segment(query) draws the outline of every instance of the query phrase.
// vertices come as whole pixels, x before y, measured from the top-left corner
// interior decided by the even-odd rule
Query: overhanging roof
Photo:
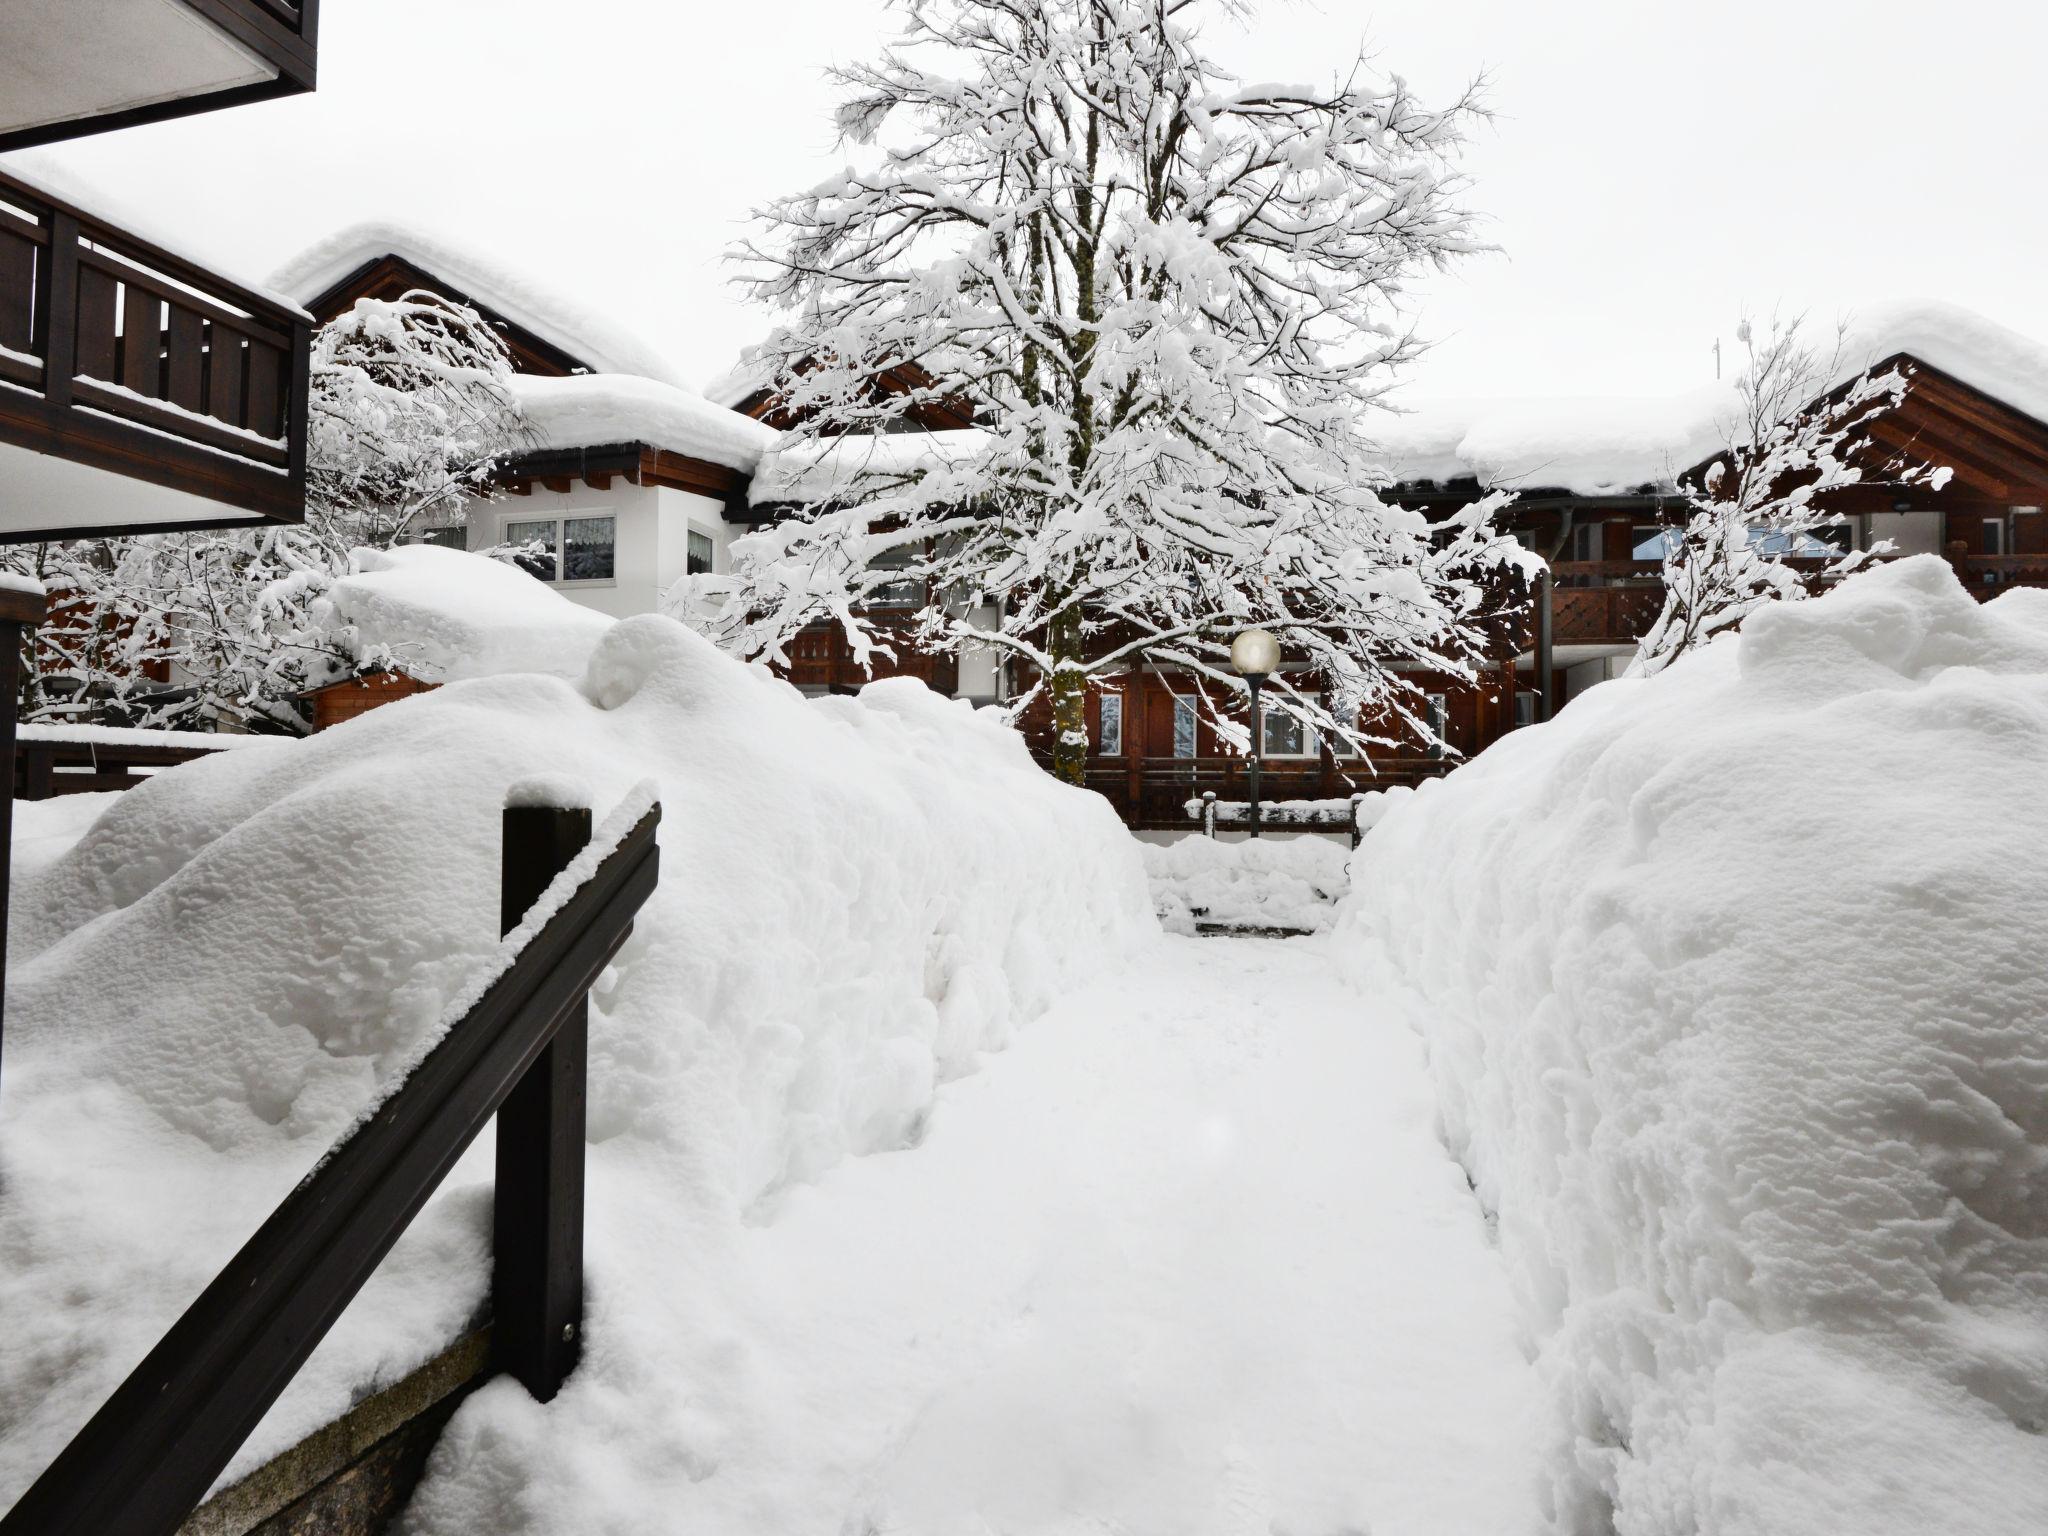
[[[316,77],[318,0],[9,0],[0,7],[0,152],[313,89]]]

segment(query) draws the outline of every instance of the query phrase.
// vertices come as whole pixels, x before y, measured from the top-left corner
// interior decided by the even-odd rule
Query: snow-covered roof
[[[2048,344],[2025,336],[1960,305],[1936,301],[1914,301],[1875,306],[1851,316],[1843,350],[1844,362],[1857,369],[1902,352],[2037,420],[2048,423]]]
[[[703,386],[702,393],[710,401],[721,406],[736,407],[771,381],[772,369],[755,358],[750,352],[742,356],[733,366]]]
[[[1723,384],[1668,397],[1564,397],[1549,399],[1418,400],[1407,403],[1406,412],[1374,424],[1374,434],[1397,481],[1441,483],[1474,476],[1484,486],[1561,488],[1577,495],[1623,494],[1646,485],[1667,483],[1723,446],[1723,423],[1733,420],[1738,401],[1733,386]]]
[[[138,213],[97,185],[37,151],[19,151],[0,158],[0,169],[50,198],[70,204],[105,221],[121,231],[237,285],[297,315],[307,315],[302,303],[285,286],[240,270],[235,264],[194,246],[182,231],[163,229],[146,213]]]
[[[345,227],[310,246],[279,268],[269,279],[274,286],[309,302],[368,263],[392,254],[443,279],[477,302],[587,363],[596,371],[638,374],[686,391],[693,389],[684,373],[632,328],[555,289],[512,264],[436,233],[393,222],[371,221]]]
[[[941,431],[851,435],[803,440],[770,450],[761,457],[750,491],[750,501],[756,504],[790,501],[805,502],[825,500],[857,475],[866,473],[903,474],[955,467],[986,451],[991,435],[982,428]]]
[[[1722,450],[1740,404],[1732,384],[1723,383],[1663,397],[1410,400],[1402,413],[1376,425],[1376,436],[1398,481],[1439,484],[1471,476],[1488,486],[1561,489],[1576,495],[1622,494],[1642,487],[1669,485],[1676,475]],[[1890,357],[1905,354],[2029,416],[2048,423],[2048,347],[1955,304],[1925,301],[1877,306],[1851,316],[1841,349],[1842,381]],[[1815,327],[1813,345],[1826,347],[1826,332]]]
[[[511,390],[533,428],[548,448],[572,448],[638,442],[752,474],[779,434],[769,427],[696,394],[650,378],[621,372],[564,377],[515,375]]]

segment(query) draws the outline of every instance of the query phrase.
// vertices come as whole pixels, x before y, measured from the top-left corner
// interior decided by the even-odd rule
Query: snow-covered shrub
[[[2048,794],[2048,593],[2015,590],[1980,608],[1930,556],[1863,573],[1821,600],[1759,610],[1740,631],[1648,680],[1608,683],[1390,810],[1363,843],[1335,942],[1361,982],[1407,1001],[1428,1041],[1446,1135],[1491,1211],[1560,1415],[1551,1478],[1557,1531],[1645,1536],[2036,1532],[2048,1525]]]
[[[846,1156],[901,1147],[919,1136],[937,1084],[966,1072],[1063,988],[1155,931],[1132,841],[1099,797],[1059,786],[1034,766],[1016,734],[909,681],[880,682],[855,697],[811,701],[659,616],[620,621],[599,642],[580,681],[521,674],[456,682],[304,741],[265,741],[166,773],[113,802],[70,851],[25,873],[15,890],[0,1152],[0,1480],[0,1508],[10,1502],[371,1096],[497,941],[500,814],[508,786],[545,772],[590,785],[601,814],[644,777],[660,782],[663,880],[592,1006],[587,1322],[584,1364],[548,1412],[486,1392],[464,1412],[503,1413],[453,1478],[483,1480],[545,1531],[640,1531],[650,1492],[681,1484],[716,1451],[698,1399],[706,1351],[745,1351],[725,1265],[749,1218]],[[423,1214],[243,1453],[245,1467],[454,1340],[484,1301],[491,1156],[486,1135]]]
[[[1141,844],[1156,911],[1167,931],[1194,934],[1199,922],[1242,928],[1281,928],[1320,932],[1335,918],[1336,904],[1347,889],[1346,863],[1350,852],[1344,841],[1312,835],[1229,841],[1191,834],[1168,844]]]

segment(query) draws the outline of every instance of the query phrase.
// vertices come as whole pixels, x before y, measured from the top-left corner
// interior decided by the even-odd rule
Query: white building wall
[[[1900,555],[1943,553],[1945,514],[1935,511],[1909,511],[1867,514],[1867,546],[1881,540],[1891,540]]]
[[[612,516],[615,520],[614,576],[609,580],[557,583],[557,590],[575,602],[616,618],[661,611],[663,594],[686,573],[690,531],[709,535],[714,547],[714,569],[729,569],[730,531],[718,500],[668,487],[636,485],[616,477],[608,490],[599,490],[579,480],[565,493],[535,487],[531,494],[472,504],[468,510],[467,547],[474,551],[506,542],[510,525],[537,520]]]

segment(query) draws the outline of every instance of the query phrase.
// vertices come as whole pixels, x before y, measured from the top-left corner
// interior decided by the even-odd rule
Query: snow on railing
[[[1259,808],[1260,826],[1304,830],[1342,830],[1350,832],[1355,846],[1358,836],[1357,807],[1370,796],[1362,793],[1343,799],[1261,801]],[[1250,801],[1222,801],[1214,791],[1205,791],[1201,796],[1189,799],[1184,806],[1190,818],[1202,822],[1205,836],[1215,838],[1217,826],[1247,825],[1250,820]]]

